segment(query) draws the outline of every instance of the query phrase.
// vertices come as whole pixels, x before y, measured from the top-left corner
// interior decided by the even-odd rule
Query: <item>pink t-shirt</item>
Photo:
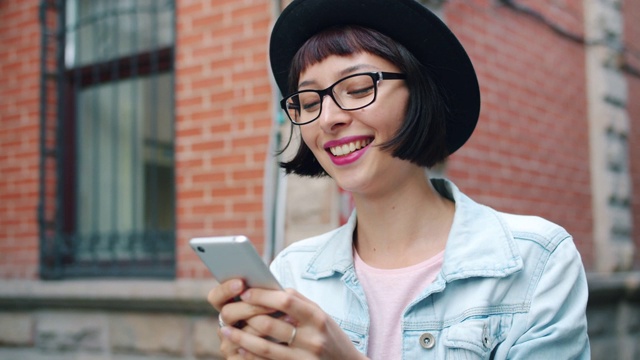
[[[370,359],[378,359],[385,360],[402,358],[402,341],[401,322],[404,310],[425,288],[433,282],[441,268],[444,256],[444,251],[425,261],[408,267],[396,269],[382,269],[374,268],[364,263],[354,249],[354,263],[357,276],[364,290],[369,308],[370,324],[368,350],[367,354]]]

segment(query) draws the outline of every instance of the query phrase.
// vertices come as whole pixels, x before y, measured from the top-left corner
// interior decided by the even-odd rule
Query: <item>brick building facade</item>
[[[216,356],[215,321],[204,297],[213,282],[188,245],[190,237],[213,234],[247,234],[268,259],[287,243],[337,225],[346,199],[330,182],[279,177],[271,154],[285,142],[288,126],[281,126],[277,106],[278,94],[270,79],[267,48],[269,30],[283,5],[275,0],[168,1],[174,29],[165,68],[160,54],[148,65],[171,78],[170,100],[172,184],[166,191],[175,199],[171,230],[172,258],[155,277],[153,271],[140,276],[120,270],[101,276],[96,270],[88,276],[63,270],[70,260],[60,256],[54,262],[63,269],[47,281],[45,240],[50,230],[43,218],[67,211],[59,194],[65,173],[60,155],[54,161],[46,149],[61,149],[59,129],[48,124],[63,124],[65,104],[56,108],[61,93],[45,85],[56,77],[46,74],[68,55],[45,29],[69,32],[69,27],[60,27],[62,4],[79,4],[83,1],[0,1],[0,206],[0,358],[61,359],[84,354],[121,358],[208,358]],[[539,215],[562,225],[573,235],[589,274],[591,290],[589,317],[594,359],[615,353],[618,359],[640,358],[640,284],[640,89],[640,22],[640,2],[627,0],[499,1],[423,0],[443,17],[466,48],[478,73],[482,96],[481,118],[472,139],[439,170],[472,198],[502,211]],[[109,196],[123,195],[125,189],[109,183],[115,190],[100,188]],[[75,220],[82,218],[79,199],[73,198]],[[112,161],[130,156],[126,150],[114,150]],[[117,70],[116,79],[125,79],[124,65]],[[94,66],[94,81],[102,73]],[[42,60],[48,52],[56,56]],[[112,221],[123,226],[115,215]]]

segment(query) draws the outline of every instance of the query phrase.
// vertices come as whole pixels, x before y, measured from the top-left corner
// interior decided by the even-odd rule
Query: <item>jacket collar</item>
[[[499,214],[491,208],[478,204],[466,196],[450,181],[443,179],[432,179],[432,184],[439,193],[455,202],[455,211],[453,223],[446,246],[441,273],[446,282],[471,277],[504,277],[520,270],[523,266],[523,261],[517,249],[513,236]],[[345,225],[326,235],[328,239],[316,252],[309,263],[303,277],[311,279],[318,279],[339,273],[343,274],[353,267],[352,239],[357,220],[355,210]]]

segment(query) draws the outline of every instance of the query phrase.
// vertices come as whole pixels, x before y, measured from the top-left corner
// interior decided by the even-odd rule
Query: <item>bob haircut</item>
[[[373,29],[352,25],[345,25],[328,28],[310,38],[298,51],[292,61],[289,77],[289,93],[296,92],[300,74],[307,68],[333,55],[346,56],[362,52],[373,54],[391,62],[407,75],[406,83],[410,93],[405,119],[395,136],[385,143],[379,145],[383,150],[390,151],[393,156],[429,168],[442,161],[448,156],[445,131],[446,105],[444,99],[435,83],[429,75],[427,70],[406,48],[389,37]],[[311,177],[320,177],[328,175],[302,139],[296,154],[291,160],[279,163],[287,174],[294,174]],[[282,151],[286,150],[288,144]]]

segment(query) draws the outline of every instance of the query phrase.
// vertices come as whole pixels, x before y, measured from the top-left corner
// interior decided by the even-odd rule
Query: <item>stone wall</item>
[[[39,309],[35,311],[0,312],[0,336],[2,343],[0,350],[0,359],[68,359],[73,358],[156,359],[219,359],[216,323],[211,316],[201,315],[188,315],[177,313],[137,313],[125,311],[110,311],[88,310],[84,311]]]
[[[206,303],[206,294],[212,285],[212,281],[187,281],[169,282],[147,281],[115,281],[47,283],[40,282],[4,281],[0,287],[0,359],[30,360],[54,359],[220,359],[216,312]]]

